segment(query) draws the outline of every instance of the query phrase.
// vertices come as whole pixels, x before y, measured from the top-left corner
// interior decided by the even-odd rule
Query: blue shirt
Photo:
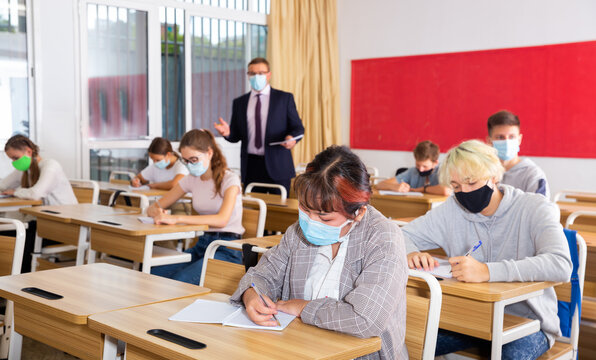
[[[395,177],[398,183],[405,182],[409,184],[411,188],[417,188],[425,186],[426,177],[420,176],[418,171],[416,167],[412,167]],[[427,185],[432,186],[439,184],[439,180],[438,176],[439,172],[439,166],[436,166],[433,170],[429,177],[430,183]]]

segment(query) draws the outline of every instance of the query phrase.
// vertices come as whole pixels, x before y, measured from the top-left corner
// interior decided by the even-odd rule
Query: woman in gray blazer
[[[408,359],[407,351],[404,343],[406,324],[406,286],[408,274],[403,236],[399,228],[369,204],[371,189],[367,170],[359,158],[345,146],[331,146],[316,156],[308,166],[305,173],[296,178],[295,187],[300,206],[299,221],[288,228],[280,243],[265,254],[256,266],[250,269],[243,278],[231,299],[232,303],[245,306],[248,315],[256,324],[273,326],[277,324],[272,316],[280,310],[300,317],[304,323],[361,337],[381,336],[382,342],[381,351],[361,357],[367,359]],[[253,282],[263,294],[268,307],[262,301],[251,286]]]

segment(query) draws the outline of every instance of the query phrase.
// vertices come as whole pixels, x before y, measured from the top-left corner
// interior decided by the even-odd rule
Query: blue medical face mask
[[[193,164],[189,162],[186,165],[191,175],[197,177],[203,175],[207,170],[209,166],[209,163],[206,168],[205,166],[204,166],[202,161],[198,161],[197,163]]]
[[[306,213],[299,209],[299,224],[306,239],[314,245],[321,246],[330,245],[338,242],[342,242],[347,234],[340,238],[341,229],[348,224],[353,222],[353,220],[348,220],[339,226],[332,226],[311,219]]]
[[[256,91],[260,91],[264,89],[266,87],[267,83],[267,79],[265,74],[257,74],[259,75],[254,75],[249,77],[249,81],[252,88]]]
[[[159,169],[165,169],[168,165],[169,167],[170,163],[169,159],[165,158],[157,162],[154,162],[154,165]]]
[[[513,139],[499,140],[492,141],[493,147],[497,149],[499,158],[504,161],[510,160],[516,157],[519,151],[519,142],[517,138]]]

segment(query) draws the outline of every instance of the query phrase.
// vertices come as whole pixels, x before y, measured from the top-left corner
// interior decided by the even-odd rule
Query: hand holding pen
[[[243,295],[242,300],[243,300],[248,317],[254,322],[259,325],[266,326],[281,326],[275,314],[277,313],[277,307],[272,301],[261,293],[254,283],[251,285],[251,289],[246,290]]]
[[[452,276],[460,281],[469,282],[484,282],[489,280],[490,278],[488,267],[485,263],[480,262],[476,260],[470,255],[477,250],[483,243],[479,241],[471,247],[463,256],[460,256],[449,258],[449,262],[452,268]]]

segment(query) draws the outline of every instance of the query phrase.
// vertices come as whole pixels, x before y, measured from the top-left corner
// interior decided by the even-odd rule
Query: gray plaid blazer
[[[381,351],[364,356],[360,359],[408,359],[408,353],[404,343],[406,326],[406,286],[408,278],[407,263],[403,235],[398,226],[369,205],[363,218],[351,232],[344,266],[340,280],[340,300],[325,298],[310,301],[302,311],[301,318],[304,323],[364,338],[380,336],[382,340]],[[305,239],[298,222],[290,226],[278,245],[269,250],[261,259],[257,265],[249,270],[240,281],[239,286],[231,298],[231,302],[238,306],[242,305],[242,296],[253,281],[261,291],[274,300],[303,299],[305,283],[319,248]]]

